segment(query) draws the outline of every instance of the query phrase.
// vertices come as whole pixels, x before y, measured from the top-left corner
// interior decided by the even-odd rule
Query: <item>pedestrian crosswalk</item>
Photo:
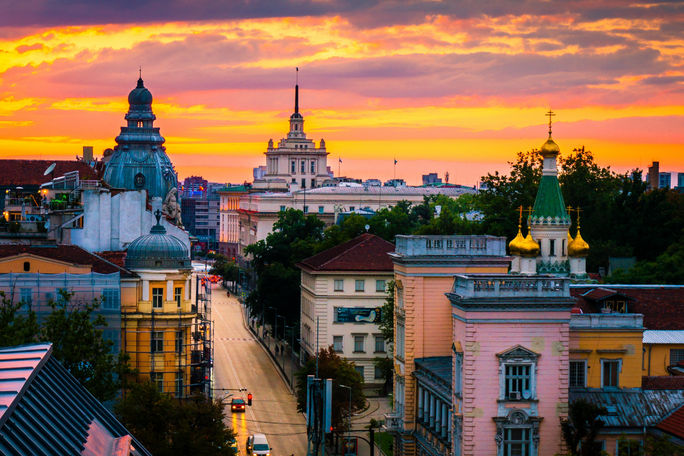
[[[236,337],[220,337],[216,339],[220,341],[252,341],[256,340],[254,338]]]

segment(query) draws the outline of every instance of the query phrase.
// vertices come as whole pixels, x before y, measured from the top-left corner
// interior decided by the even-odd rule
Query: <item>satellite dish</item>
[[[370,227],[370,225],[366,224],[365,226],[365,230],[368,231]]]
[[[55,167],[56,167],[56,163],[52,163],[46,170],[45,169],[44,176],[46,176],[54,171]]]

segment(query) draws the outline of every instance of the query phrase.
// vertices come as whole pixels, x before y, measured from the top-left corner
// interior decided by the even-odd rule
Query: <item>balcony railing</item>
[[[496,275],[456,275],[452,291],[456,295],[467,298],[488,298],[511,297],[539,298],[560,297],[569,297],[569,279],[560,277],[544,276],[523,277],[504,274]]]
[[[398,412],[394,412],[383,415],[385,419],[383,428],[388,432],[401,432],[403,429],[403,416]]]
[[[448,235],[450,236],[440,235],[408,236],[400,235],[396,237],[396,254],[403,256],[495,256],[501,257],[505,256],[506,241],[504,237],[486,236]]]
[[[593,313],[591,314],[575,314],[571,315],[570,324],[571,329],[643,329],[643,314],[609,313]]]

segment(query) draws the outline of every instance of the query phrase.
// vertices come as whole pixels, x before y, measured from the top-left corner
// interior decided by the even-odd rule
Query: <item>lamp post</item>
[[[349,390],[349,416],[348,437],[348,441],[351,441],[351,429],[352,425],[351,421],[352,413],[352,388],[348,386],[341,384],[338,385],[341,387]]]

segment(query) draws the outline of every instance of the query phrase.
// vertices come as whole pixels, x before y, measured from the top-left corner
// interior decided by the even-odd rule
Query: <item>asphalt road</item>
[[[212,291],[212,318],[214,322],[214,379],[215,397],[226,397],[226,422],[238,432],[238,443],[241,455],[246,455],[245,444],[248,436],[252,433],[261,433],[265,434],[272,448],[271,456],[306,456],[306,433],[304,416],[296,411],[296,399],[289,391],[267,354],[244,325],[241,306],[235,298],[226,296],[226,291],[218,285],[214,285]],[[229,404],[231,395],[247,399],[247,393],[235,391],[243,387],[253,394],[253,407],[246,407],[245,413],[231,413]]]

